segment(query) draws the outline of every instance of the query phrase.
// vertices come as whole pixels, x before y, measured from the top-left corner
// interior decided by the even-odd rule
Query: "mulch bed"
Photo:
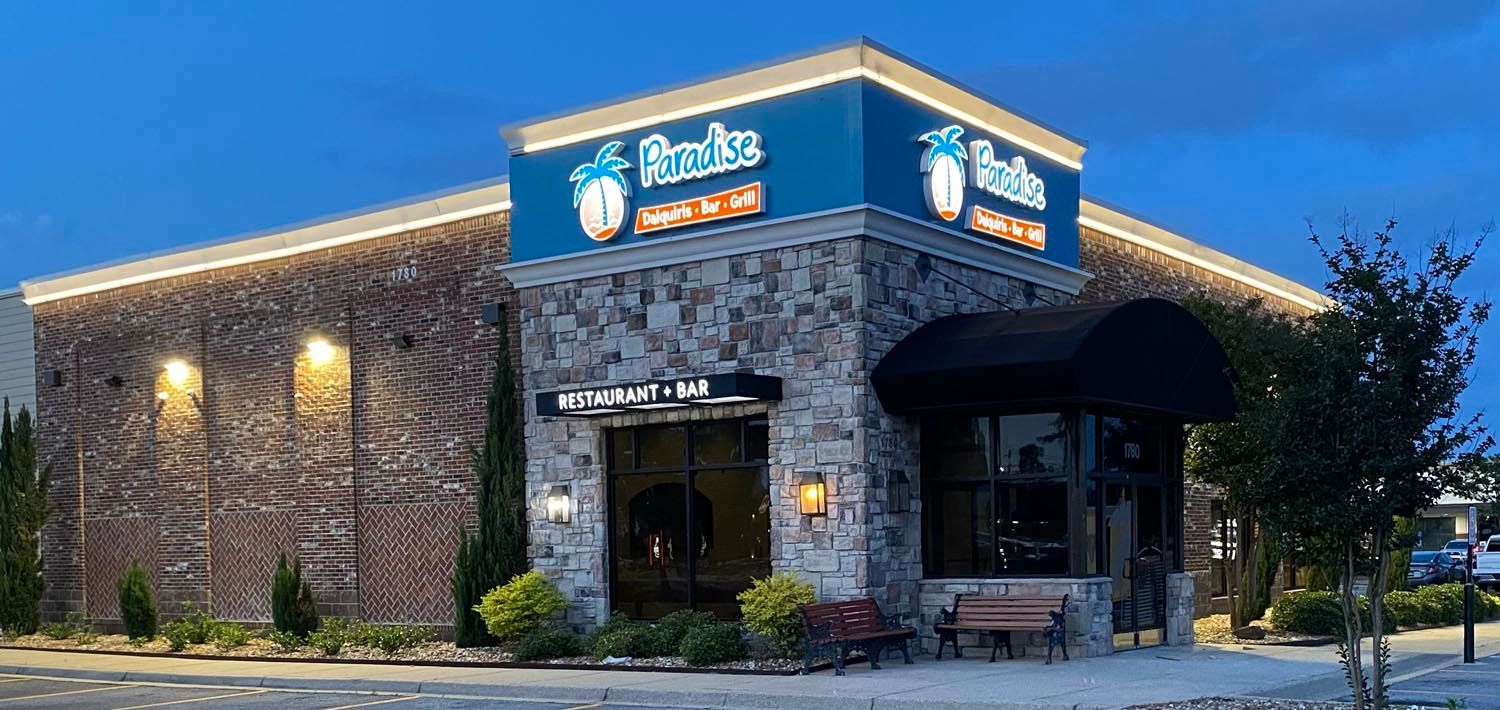
[[[1337,640],[1332,637],[1292,633],[1276,629],[1263,620],[1253,621],[1250,625],[1263,629],[1266,634],[1265,639],[1242,639],[1234,635],[1227,614],[1217,614],[1195,620],[1194,625],[1195,640],[1200,643],[1231,645],[1286,645],[1309,646],[1331,644]]]
[[[1353,704],[1318,701],[1306,701],[1247,698],[1207,697],[1175,702],[1132,706],[1127,710],[1349,710]]]
[[[242,647],[223,649],[211,644],[191,645],[182,651],[172,652],[164,639],[159,638],[143,644],[131,644],[125,635],[97,635],[86,644],[73,639],[56,640],[39,634],[8,639],[0,648],[98,653],[160,657],[185,657],[226,660],[262,660],[347,663],[372,663],[435,666],[465,666],[499,668],[535,668],[645,671],[771,675],[793,675],[801,668],[799,659],[764,658],[698,667],[690,666],[681,657],[637,658],[620,664],[603,664],[589,655],[530,662],[515,662],[507,650],[497,647],[459,648],[448,642],[432,642],[391,654],[372,648],[348,645],[337,656],[327,656],[309,646],[290,652],[278,649],[267,639],[253,638]]]

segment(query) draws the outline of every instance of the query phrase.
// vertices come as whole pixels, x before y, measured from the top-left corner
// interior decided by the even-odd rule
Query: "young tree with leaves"
[[[508,330],[503,320],[497,328],[498,340],[494,372],[487,400],[487,422],[482,449],[471,453],[477,485],[477,535],[461,529],[452,582],[455,607],[455,644],[461,647],[493,645],[495,640],[474,608],[484,594],[528,570],[524,467],[521,437],[522,422],[517,391],[511,362]]]
[[[1398,521],[1434,504],[1443,493],[1471,489],[1475,482],[1475,460],[1491,443],[1476,415],[1464,416],[1457,399],[1469,384],[1481,325],[1488,319],[1489,303],[1460,295],[1456,284],[1472,265],[1485,235],[1461,247],[1452,234],[1428,247],[1413,266],[1392,243],[1393,221],[1370,237],[1347,226],[1333,243],[1313,234],[1331,276],[1326,288],[1335,305],[1311,316],[1309,335],[1292,366],[1280,372],[1274,431],[1279,442],[1270,461],[1274,484],[1268,498],[1279,502],[1261,511],[1286,548],[1334,568],[1347,631],[1340,647],[1356,710],[1385,708],[1388,645],[1384,636],[1384,595],[1390,584],[1390,559],[1398,541]],[[1362,656],[1363,621],[1355,591],[1356,577],[1368,575],[1369,618],[1376,656],[1367,672]]]
[[[1231,578],[1228,589],[1232,627],[1238,629],[1261,617],[1269,604],[1275,572],[1281,558],[1278,547],[1265,541],[1275,531],[1267,529],[1261,513],[1267,506],[1276,505],[1274,473],[1270,460],[1276,439],[1279,373],[1292,365],[1293,357],[1308,336],[1303,320],[1270,310],[1259,297],[1232,304],[1201,296],[1185,299],[1183,304],[1209,328],[1225,351],[1234,373],[1238,412],[1234,421],[1203,424],[1191,428],[1185,460],[1187,474],[1193,479],[1218,486],[1225,496],[1226,511],[1235,521],[1234,543],[1225,550]]]
[[[12,419],[8,397],[0,410],[0,632],[15,634],[35,633],[39,623],[39,606],[44,586],[41,571],[42,562],[39,552],[39,539],[49,511],[46,495],[51,468],[38,471],[35,432],[32,417],[24,405]]]

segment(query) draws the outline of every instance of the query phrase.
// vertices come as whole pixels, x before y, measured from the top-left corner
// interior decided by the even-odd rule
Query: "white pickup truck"
[[[1500,585],[1500,535],[1495,535],[1490,537],[1481,549],[1486,551],[1476,554],[1473,575],[1474,583],[1482,588],[1496,587]]]

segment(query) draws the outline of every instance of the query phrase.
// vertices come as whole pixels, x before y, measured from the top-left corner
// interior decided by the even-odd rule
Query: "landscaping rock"
[[[1262,628],[1255,626],[1245,626],[1233,630],[1234,636],[1240,639],[1247,640],[1262,640],[1266,638],[1266,631]]]

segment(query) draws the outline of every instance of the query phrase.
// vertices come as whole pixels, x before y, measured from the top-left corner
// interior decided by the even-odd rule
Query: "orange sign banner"
[[[639,208],[636,215],[634,230],[637,235],[762,212],[764,208],[762,183],[756,182],[751,184],[709,195],[666,204]]]
[[[967,227],[972,230],[1037,249],[1045,249],[1045,225],[1038,223],[1013,218],[976,205],[971,208],[969,221]]]

